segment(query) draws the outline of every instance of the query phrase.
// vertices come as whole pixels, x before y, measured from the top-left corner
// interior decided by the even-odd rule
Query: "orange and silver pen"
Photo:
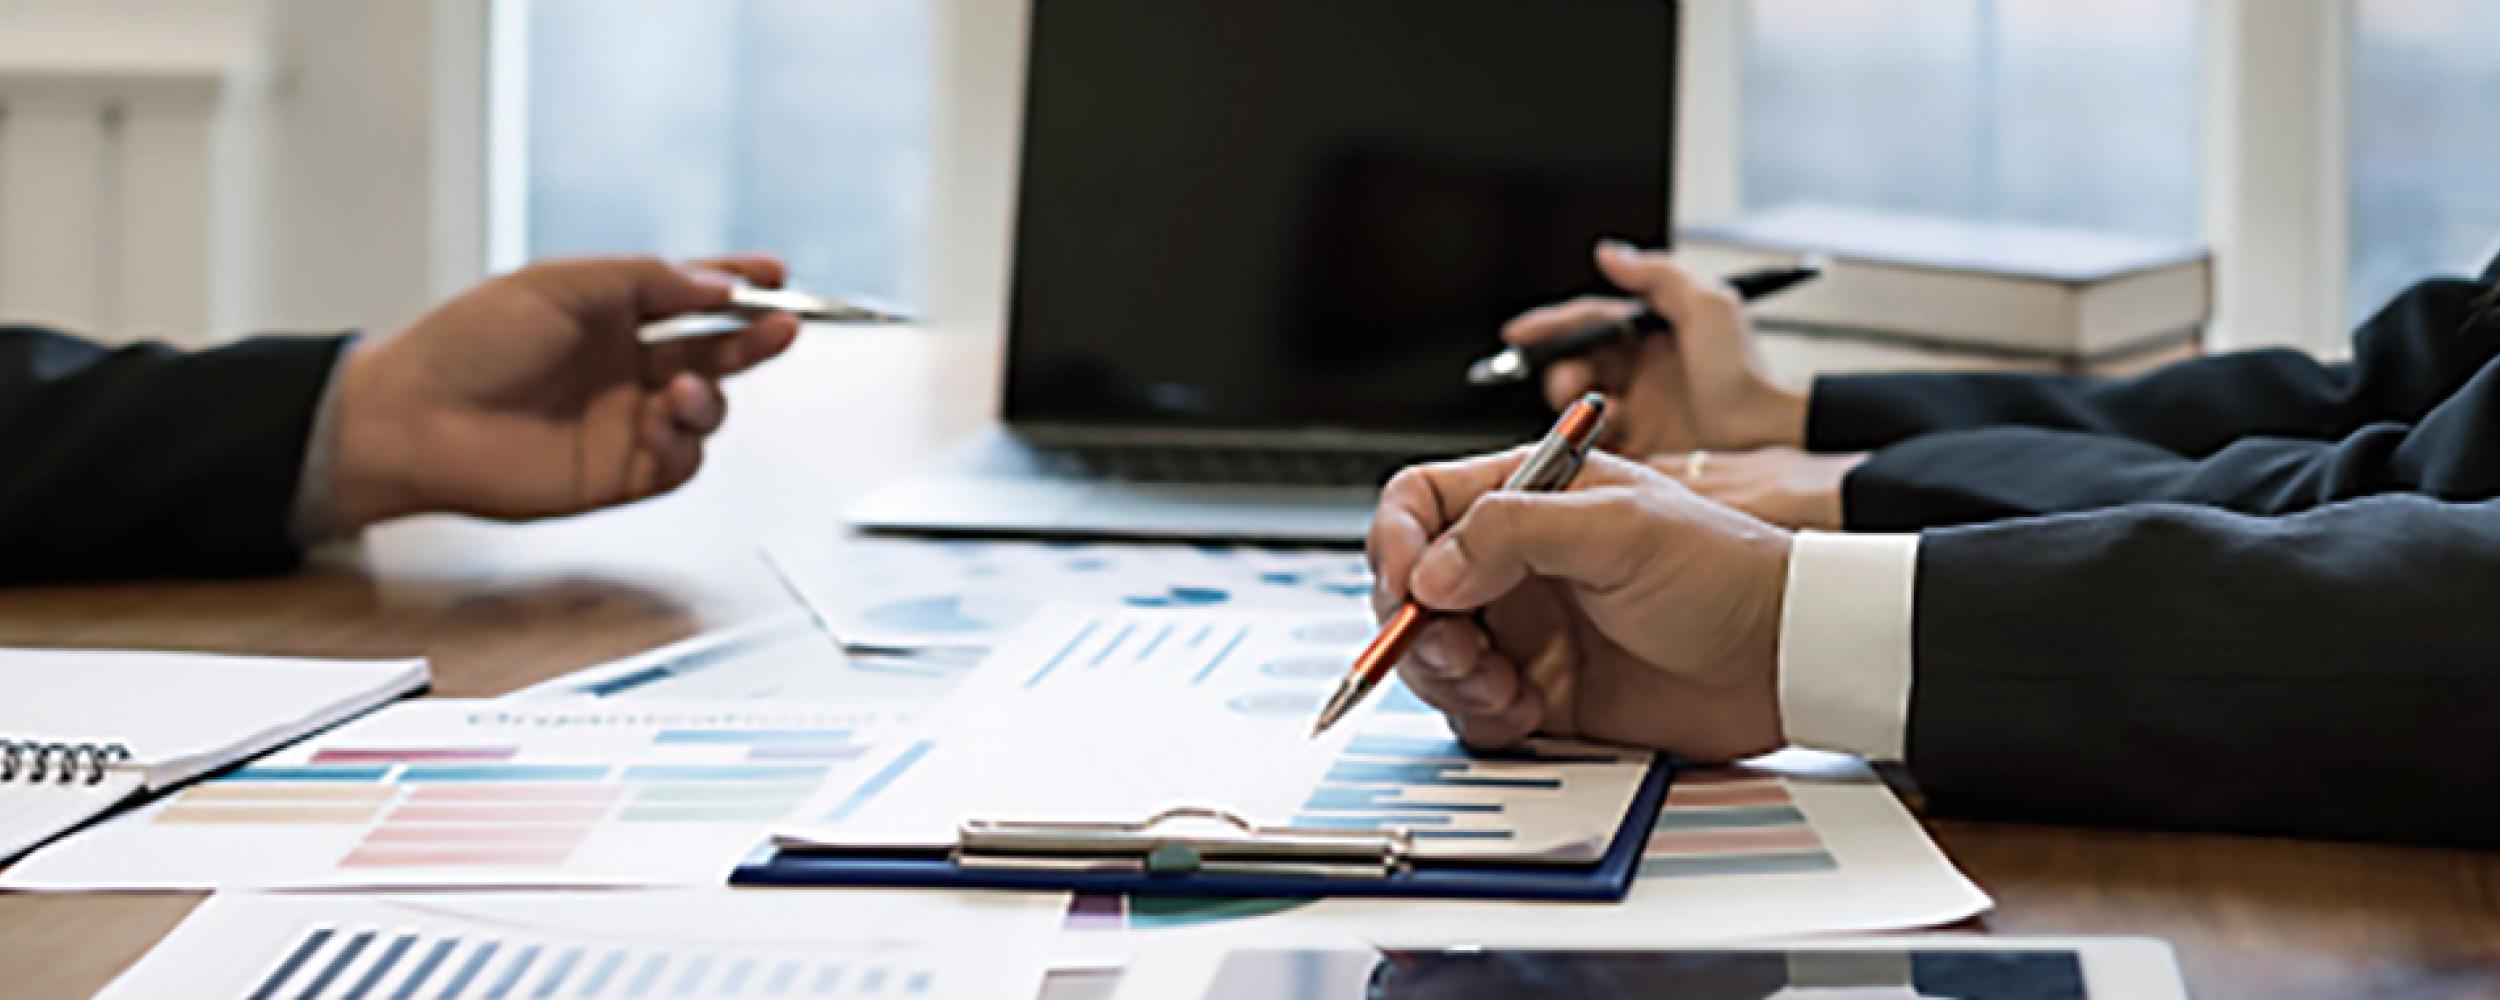
[[[1601,394],[1590,391],[1564,410],[1547,434],[1504,483],[1501,490],[1516,492],[1549,492],[1563,489],[1574,479],[1606,423],[1607,402]],[[1380,683],[1412,644],[1434,613],[1410,598],[1400,606],[1361,654],[1321,711],[1311,734],[1316,738],[1338,723]]]

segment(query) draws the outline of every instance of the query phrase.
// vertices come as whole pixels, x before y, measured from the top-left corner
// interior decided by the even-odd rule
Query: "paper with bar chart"
[[[1262,823],[1353,829],[1407,828],[1424,857],[1590,861],[1612,841],[1652,761],[1649,753],[1548,739],[1505,753],[1470,753],[1449,737],[1441,719],[1393,684],[1349,724],[1320,740],[1309,737],[1311,718],[1374,628],[1359,612],[1106,611],[1054,605],[995,650],[929,727],[895,738],[861,784],[835,788],[800,821],[777,829],[788,845],[950,844],[961,821],[976,819],[1108,821],[1144,819],[1172,806],[1210,806]]]
[[[1985,911],[1991,901],[1942,855],[1916,821],[1863,762],[1838,755],[1790,749],[1737,767],[1680,770],[1652,832],[1638,878],[1621,904],[1447,900],[1426,908],[1368,899],[1254,900],[1079,896],[1072,901],[1065,934],[1053,951],[1055,968],[1119,967],[1142,946],[1197,941],[1314,943],[1392,939],[1417,944],[1499,943],[1512,946],[1625,947],[1712,943],[1770,936],[1899,930],[1950,923]]]
[[[10,888],[626,885],[718,884],[772,823],[861,766],[888,714],[884,710],[742,702],[515,702],[429,700],[405,703],[182,792],[37,853],[0,878]]]
[[[1346,611],[1365,616],[1372,582],[1363,556],[1342,551],[1181,544],[1071,543],[960,539],[916,540],[853,537],[827,540],[786,540],[766,550],[774,566],[845,646],[898,649],[952,646],[986,647],[1004,639],[1048,602],[1143,609]]]
[[[215,996],[343,1000],[510,998],[779,997],[969,1000],[1034,996],[1041,980],[1041,956],[1061,900],[1040,894],[967,895],[923,892],[760,893],[696,890],[394,895],[220,893],[209,900],[102,995],[112,998]]]

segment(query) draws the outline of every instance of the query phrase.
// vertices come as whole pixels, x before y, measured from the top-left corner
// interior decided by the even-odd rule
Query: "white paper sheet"
[[[987,647],[1005,637],[1047,602],[1150,609],[1351,611],[1367,615],[1370,575],[1362,555],[1344,551],[1189,545],[845,538],[789,540],[768,547],[769,560],[845,646],[856,648]]]
[[[745,702],[503,702],[440,699],[405,703],[39,850],[0,877],[0,887],[23,889],[624,885],[714,885],[793,808],[862,765],[888,713],[880,709]]]
[[[1478,901],[1319,900],[1212,900],[1079,897],[1053,962],[1068,969],[1123,966],[1140,947],[1227,941],[1252,933],[1283,933],[1326,942],[1393,940],[1406,945],[1456,945],[1491,942],[1514,946],[1588,947],[1684,945],[1810,934],[1886,931],[1948,924],[1986,911],[1991,901],[1941,854],[1916,821],[1864,763],[1843,756],[1791,749],[1737,767],[1680,773],[1632,890],[1621,904]]]
[[[514,699],[585,698],[628,700],[768,700],[923,708],[941,703],[980,659],[974,651],[940,648],[902,653],[869,651],[847,652],[806,613],[792,613],[692,638],[625,659],[564,675],[505,696]]]
[[[1266,612],[1100,611],[1053,605],[990,654],[942,715],[914,735],[898,737],[859,788],[834,788],[808,811],[817,819],[778,831],[784,842],[852,844],[950,844],[964,820],[1135,821],[1181,805],[1217,808],[1256,823],[1352,829],[1411,828],[1423,856],[1593,860],[1611,843],[1650,763],[1651,754],[1546,739],[1505,755],[1469,755],[1450,737],[1439,718],[1395,684],[1386,685],[1354,716],[1326,737],[1308,735],[1316,712],[1374,629],[1354,612]]]
[[[910,997],[919,1000],[986,1000],[1033,997],[1041,979],[1043,950],[1062,899],[1050,895],[905,892],[755,892],[704,890],[392,895],[222,893],[212,897],[101,995],[118,1000],[179,996],[260,996],[328,1000],[356,997]]]
[[[187,779],[274,744],[319,729],[422,686],[428,675],[424,660],[351,661],[110,650],[42,650],[0,649],[0,738],[125,744],[135,760],[147,766],[151,786],[160,787]]]

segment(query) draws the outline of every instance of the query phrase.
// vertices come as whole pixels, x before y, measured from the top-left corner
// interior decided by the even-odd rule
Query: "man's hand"
[[[337,378],[334,516],[349,531],[386,518],[421,512],[452,512],[509,520],[567,515],[654,496],[685,483],[700,467],[704,439],[721,425],[726,411],[719,380],[781,353],[793,342],[799,324],[791,315],[764,315],[739,334],[645,346],[637,338],[641,325],[682,314],[726,309],[735,279],[769,287],[783,281],[783,266],[767,257],[741,255],[681,268],[647,257],[539,263],[485,283],[438,307],[404,331],[352,347]]]
[[[1838,531],[1845,527],[1842,490],[1846,475],[1869,457],[1866,453],[1817,454],[1784,446],[1739,452],[1696,452],[1653,456],[1646,464],[1683,484],[1698,495],[1786,528]]]
[[[1730,760],[1782,746],[1776,682],[1777,640],[1790,539],[1786,532],[1700,498],[1650,469],[1605,454],[1592,455],[1570,492],[1540,494],[1495,492],[1526,452],[1521,451],[1411,468],[1390,482],[1374,520],[1368,550],[1379,583],[1374,605],[1384,616],[1410,594],[1429,608],[1449,614],[1430,625],[1398,670],[1416,694],[1448,715],[1454,730],[1471,745],[1502,746],[1539,732],[1658,747],[1701,760]]]
[[[1663,253],[1643,252],[1618,241],[1599,243],[1595,256],[1601,272],[1633,298],[1585,298],[1526,312],[1505,326],[1501,338],[1512,345],[1535,342],[1631,315],[1644,303],[1674,323],[1675,331],[1602,348],[1587,357],[1553,363],[1543,375],[1548,402],[1559,409],[1590,389],[1602,390],[1620,405],[1606,444],[1611,451],[1635,456],[1696,450],[1745,450],[1773,446],[1803,446],[1806,394],[1778,385],[1763,372],[1748,321],[1734,292],[1719,281],[1695,277]]]

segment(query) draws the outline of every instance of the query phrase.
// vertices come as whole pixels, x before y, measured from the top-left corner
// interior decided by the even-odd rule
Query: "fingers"
[[[727,274],[759,287],[780,288],[786,282],[786,267],[776,256],[759,253],[733,253],[690,262],[688,267]]]
[[[785,313],[770,313],[758,317],[746,331],[717,338],[702,360],[706,374],[721,376],[737,374],[785,352],[795,341],[801,326],[798,317]]]
[[[1695,314],[1714,303],[1731,304],[1736,300],[1733,291],[1720,282],[1694,276],[1664,252],[1644,252],[1624,242],[1610,240],[1599,243],[1595,256],[1600,270],[1619,287],[1644,299],[1680,328],[1690,325]]]
[[[699,470],[703,461],[703,435],[682,428],[674,399],[677,393],[673,391],[656,395],[645,402],[637,416],[636,448],[627,465],[625,491],[629,499],[640,499],[671,491],[690,481]]]
[[[1544,373],[1543,388],[1545,398],[1551,408],[1560,411],[1587,392],[1598,388],[1598,367],[1590,360],[1574,358],[1558,361],[1549,365]]]
[[[1497,747],[1515,743],[1536,731],[1546,711],[1541,691],[1525,682],[1523,672],[1509,658],[1493,649],[1481,629],[1465,619],[1442,619],[1427,627],[1411,654],[1398,667],[1401,677],[1420,699],[1444,713],[1454,730],[1470,745]]]
[[[1668,514],[1650,502],[1640,486],[1657,481],[1656,473],[1611,456],[1592,455],[1574,490],[1558,493],[1493,492],[1482,496],[1416,558],[1408,587],[1415,600],[1440,611],[1476,610],[1502,597],[1531,575],[1559,579],[1588,589],[1611,590],[1627,585],[1647,559],[1659,526]]]
[[[1415,564],[1433,538],[1464,513],[1477,497],[1498,487],[1526,456],[1528,449],[1521,448],[1491,455],[1419,465],[1402,470],[1385,486],[1367,537],[1366,554],[1375,578],[1374,611],[1384,616],[1407,598],[1407,585]]]
[[[726,399],[717,383],[712,380],[687,371],[674,376],[662,391],[664,410],[669,419],[671,429],[698,437],[707,436],[718,430],[726,416]]]
[[[741,280],[777,283],[784,276],[782,265],[768,257],[753,254],[724,257],[682,267],[653,256],[637,256],[576,258],[535,263],[523,272],[525,279],[541,288],[554,303],[577,317],[604,315],[621,308],[630,311],[636,323],[648,323],[691,313],[724,310],[730,306],[730,289]]]
[[[1624,298],[1590,296],[1533,309],[1511,320],[1500,333],[1504,343],[1516,345],[1537,342],[1589,327],[1619,321],[1636,313],[1640,307],[1638,303]]]

